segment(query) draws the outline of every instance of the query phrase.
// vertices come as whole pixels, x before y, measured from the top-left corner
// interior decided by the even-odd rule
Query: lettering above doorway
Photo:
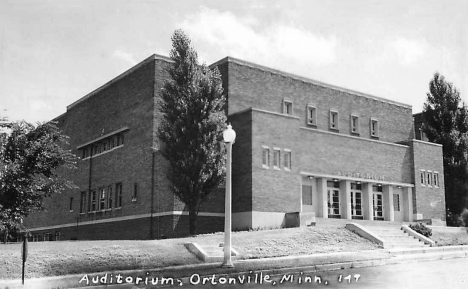
[[[337,176],[341,176],[354,178],[358,178],[371,180],[380,181],[385,181],[385,176],[383,175],[379,175],[366,173],[352,172],[346,172],[338,171],[337,174]]]

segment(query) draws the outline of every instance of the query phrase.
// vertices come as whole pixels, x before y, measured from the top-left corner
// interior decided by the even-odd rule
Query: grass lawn
[[[435,241],[438,247],[439,246],[443,246],[462,245],[468,245],[468,233],[466,232],[459,232],[453,233],[455,232],[447,233],[433,231],[433,236],[432,234],[431,239]]]
[[[194,237],[174,239],[139,241],[70,241],[48,242],[30,242],[26,274],[27,278],[117,270],[157,268],[175,265],[202,263],[184,247],[184,243],[193,242],[201,244],[218,244],[223,241],[223,233],[216,233]],[[328,227],[310,227],[306,228],[298,228],[243,232],[233,232],[232,237],[233,247],[238,250],[244,259],[251,258],[260,258],[344,251],[348,252],[377,249],[376,245],[367,240],[360,237],[344,228]],[[14,279],[21,278],[21,244],[0,244],[0,279]]]

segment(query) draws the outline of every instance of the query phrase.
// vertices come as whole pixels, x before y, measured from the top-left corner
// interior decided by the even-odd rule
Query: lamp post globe
[[[229,124],[227,127],[227,129],[223,131],[223,138],[225,143],[234,143],[236,136],[236,134],[234,130],[233,130],[231,125]]]

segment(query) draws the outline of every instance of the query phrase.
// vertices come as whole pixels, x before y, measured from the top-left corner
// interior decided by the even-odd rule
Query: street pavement
[[[0,281],[0,289],[29,288],[138,288],[196,287],[211,288],[217,287],[236,288],[240,286],[250,288],[269,286],[294,288],[313,287],[341,288],[340,286],[355,288],[443,288],[447,286],[435,287],[430,286],[440,283],[431,280],[448,272],[460,272],[454,275],[445,278],[445,283],[456,282],[455,285],[447,288],[468,288],[468,287],[456,287],[466,280],[466,274],[462,275],[462,271],[468,269],[468,246],[442,247],[406,249],[385,249],[356,252],[340,252],[325,254],[242,260],[234,262],[235,268],[228,269],[220,267],[220,263],[202,264],[179,266],[146,270],[136,270],[113,272],[106,272],[31,279],[25,280],[25,285],[21,286],[21,280]],[[428,285],[419,287],[410,287],[413,283]],[[457,276],[464,276],[463,280],[456,280]],[[452,269],[447,269],[450,264],[454,264]],[[108,284],[101,286],[100,282]]]

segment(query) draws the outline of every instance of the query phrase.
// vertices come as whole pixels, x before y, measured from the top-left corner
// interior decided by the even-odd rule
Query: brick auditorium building
[[[415,139],[411,106],[382,98],[334,86],[233,58],[227,57],[211,65],[220,69],[227,98],[228,118],[237,134],[233,150],[233,229],[284,227],[286,212],[314,212],[319,223],[320,218],[379,220],[400,222],[431,218],[445,220],[445,206],[442,149],[439,145]],[[78,168],[68,176],[78,187],[46,200],[46,212],[33,213],[25,223],[35,240],[93,239],[149,239],[182,236],[188,233],[188,213],[171,192],[166,173],[167,164],[161,155],[159,142],[155,133],[161,116],[155,103],[166,76],[165,68],[171,61],[167,57],[153,55],[84,97],[69,105],[65,113],[56,118],[58,125],[70,139],[70,149],[80,157]],[[198,220],[199,232],[223,231],[224,217],[224,188],[219,188],[201,208]]]

